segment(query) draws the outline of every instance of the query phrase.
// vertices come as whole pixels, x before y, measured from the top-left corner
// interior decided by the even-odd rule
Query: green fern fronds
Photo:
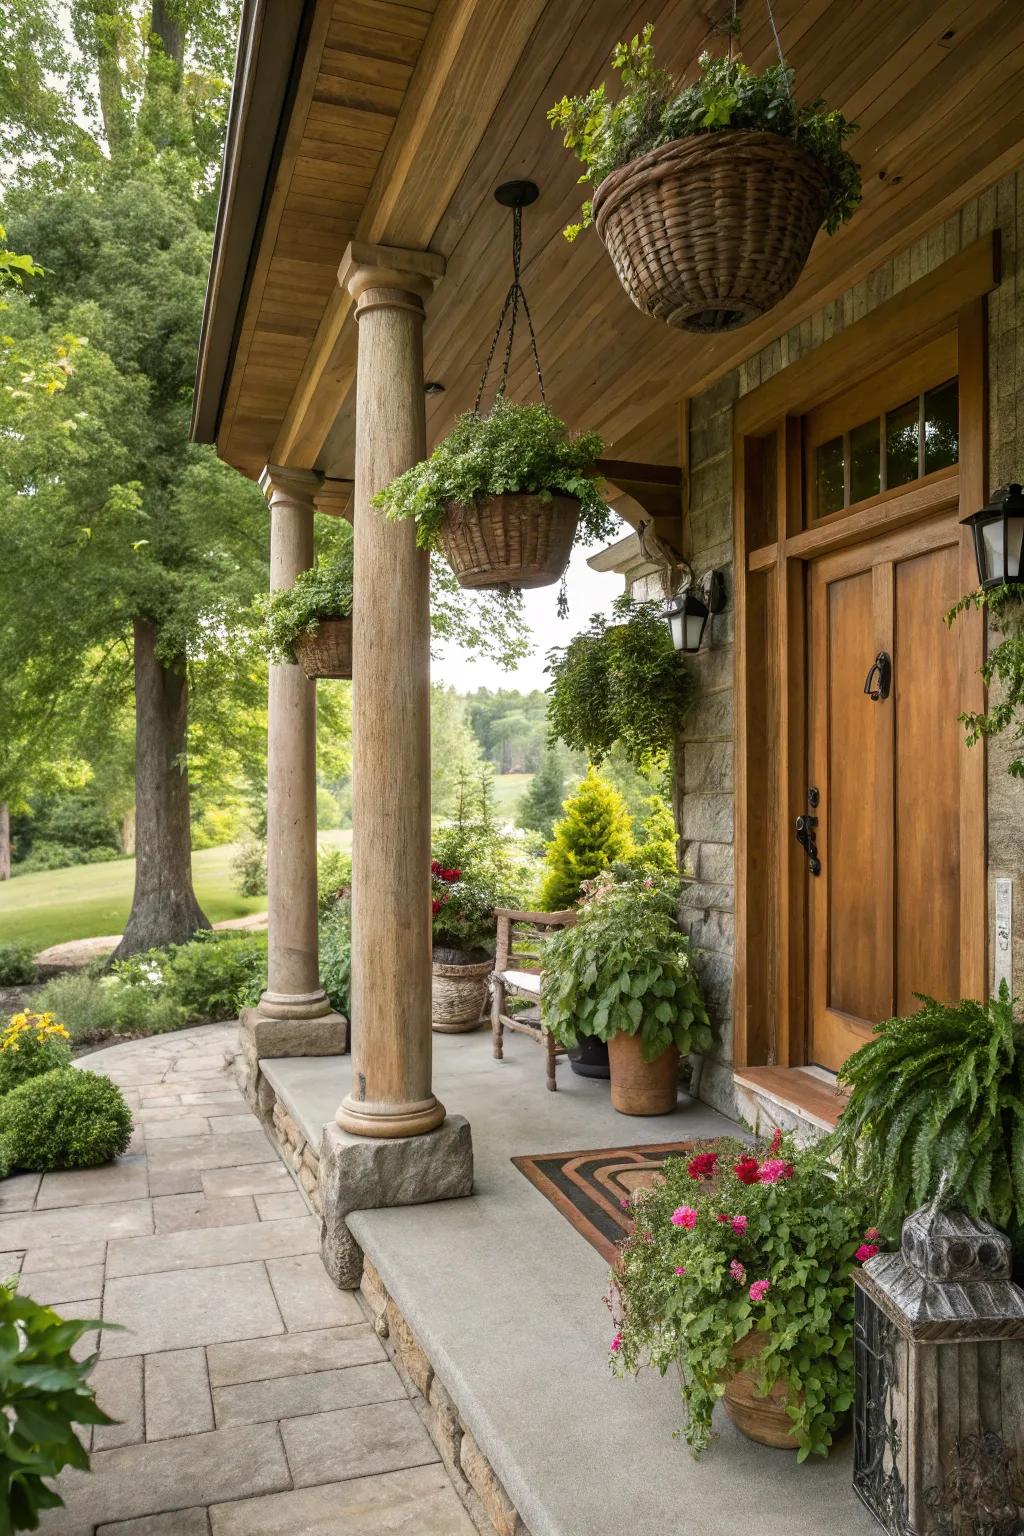
[[[848,1170],[870,1178],[879,1196],[879,1225],[889,1239],[896,1239],[904,1216],[942,1191],[944,1202],[1009,1230],[1019,1254],[1024,1252],[1024,1022],[1015,1017],[1016,1005],[1004,982],[998,996],[982,1003],[967,998],[951,1006],[919,994],[920,1008],[915,1014],[891,1019],[879,1026],[877,1036],[844,1064],[838,1079],[852,1094],[830,1144]]]

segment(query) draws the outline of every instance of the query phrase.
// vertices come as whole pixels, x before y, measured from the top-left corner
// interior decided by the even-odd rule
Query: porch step
[[[849,1094],[838,1088],[834,1077],[820,1069],[772,1067],[735,1068],[733,1076],[736,1084],[810,1125],[827,1132],[835,1129]]]

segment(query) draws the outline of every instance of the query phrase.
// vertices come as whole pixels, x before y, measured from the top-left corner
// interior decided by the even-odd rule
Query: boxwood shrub
[[[92,1167],[111,1161],[126,1150],[133,1130],[132,1116],[119,1088],[108,1077],[66,1066],[30,1079],[0,1099],[0,1141],[10,1168],[37,1171]]]

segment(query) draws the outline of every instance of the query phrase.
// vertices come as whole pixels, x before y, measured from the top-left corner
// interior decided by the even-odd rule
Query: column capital
[[[259,477],[259,485],[271,508],[278,504],[296,504],[313,509],[315,498],[323,483],[323,476],[317,471],[307,470],[267,463]]]
[[[421,299],[433,291],[444,275],[446,266],[445,257],[431,251],[398,248],[353,240],[345,250],[338,272],[338,282],[357,302],[368,288],[396,290],[396,304],[399,294],[412,294]]]
[[[329,516],[341,517],[352,523],[353,517],[353,504],[354,482],[350,480],[331,478],[325,478],[315,496],[316,511]]]

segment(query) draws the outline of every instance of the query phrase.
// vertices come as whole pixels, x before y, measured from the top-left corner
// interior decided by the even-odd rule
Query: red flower
[[[434,898],[432,901],[432,915],[435,916],[439,913],[443,904],[440,899]]]
[[[873,1243],[863,1243],[856,1251],[855,1258],[862,1263],[875,1256],[879,1251],[878,1245]]]
[[[734,1166],[734,1173],[741,1182],[747,1185],[752,1185],[758,1182],[759,1166],[756,1158],[748,1154],[742,1157]]]
[[[782,1137],[783,1134],[781,1128],[776,1128],[769,1147],[769,1156],[775,1156],[781,1147]]]
[[[871,1227],[864,1232],[864,1241],[870,1243],[874,1243],[878,1241],[880,1235],[878,1229]]]
[[[720,1212],[716,1216],[716,1220],[720,1223],[724,1224],[730,1221],[728,1214]]]
[[[441,866],[438,860],[431,860],[431,874],[439,876],[441,873]]]
[[[443,878],[447,881],[453,883],[461,880],[461,870],[455,868],[443,871]]]
[[[688,1173],[691,1180],[698,1181],[710,1181],[715,1175],[718,1153],[707,1152],[695,1156],[688,1164]]]

